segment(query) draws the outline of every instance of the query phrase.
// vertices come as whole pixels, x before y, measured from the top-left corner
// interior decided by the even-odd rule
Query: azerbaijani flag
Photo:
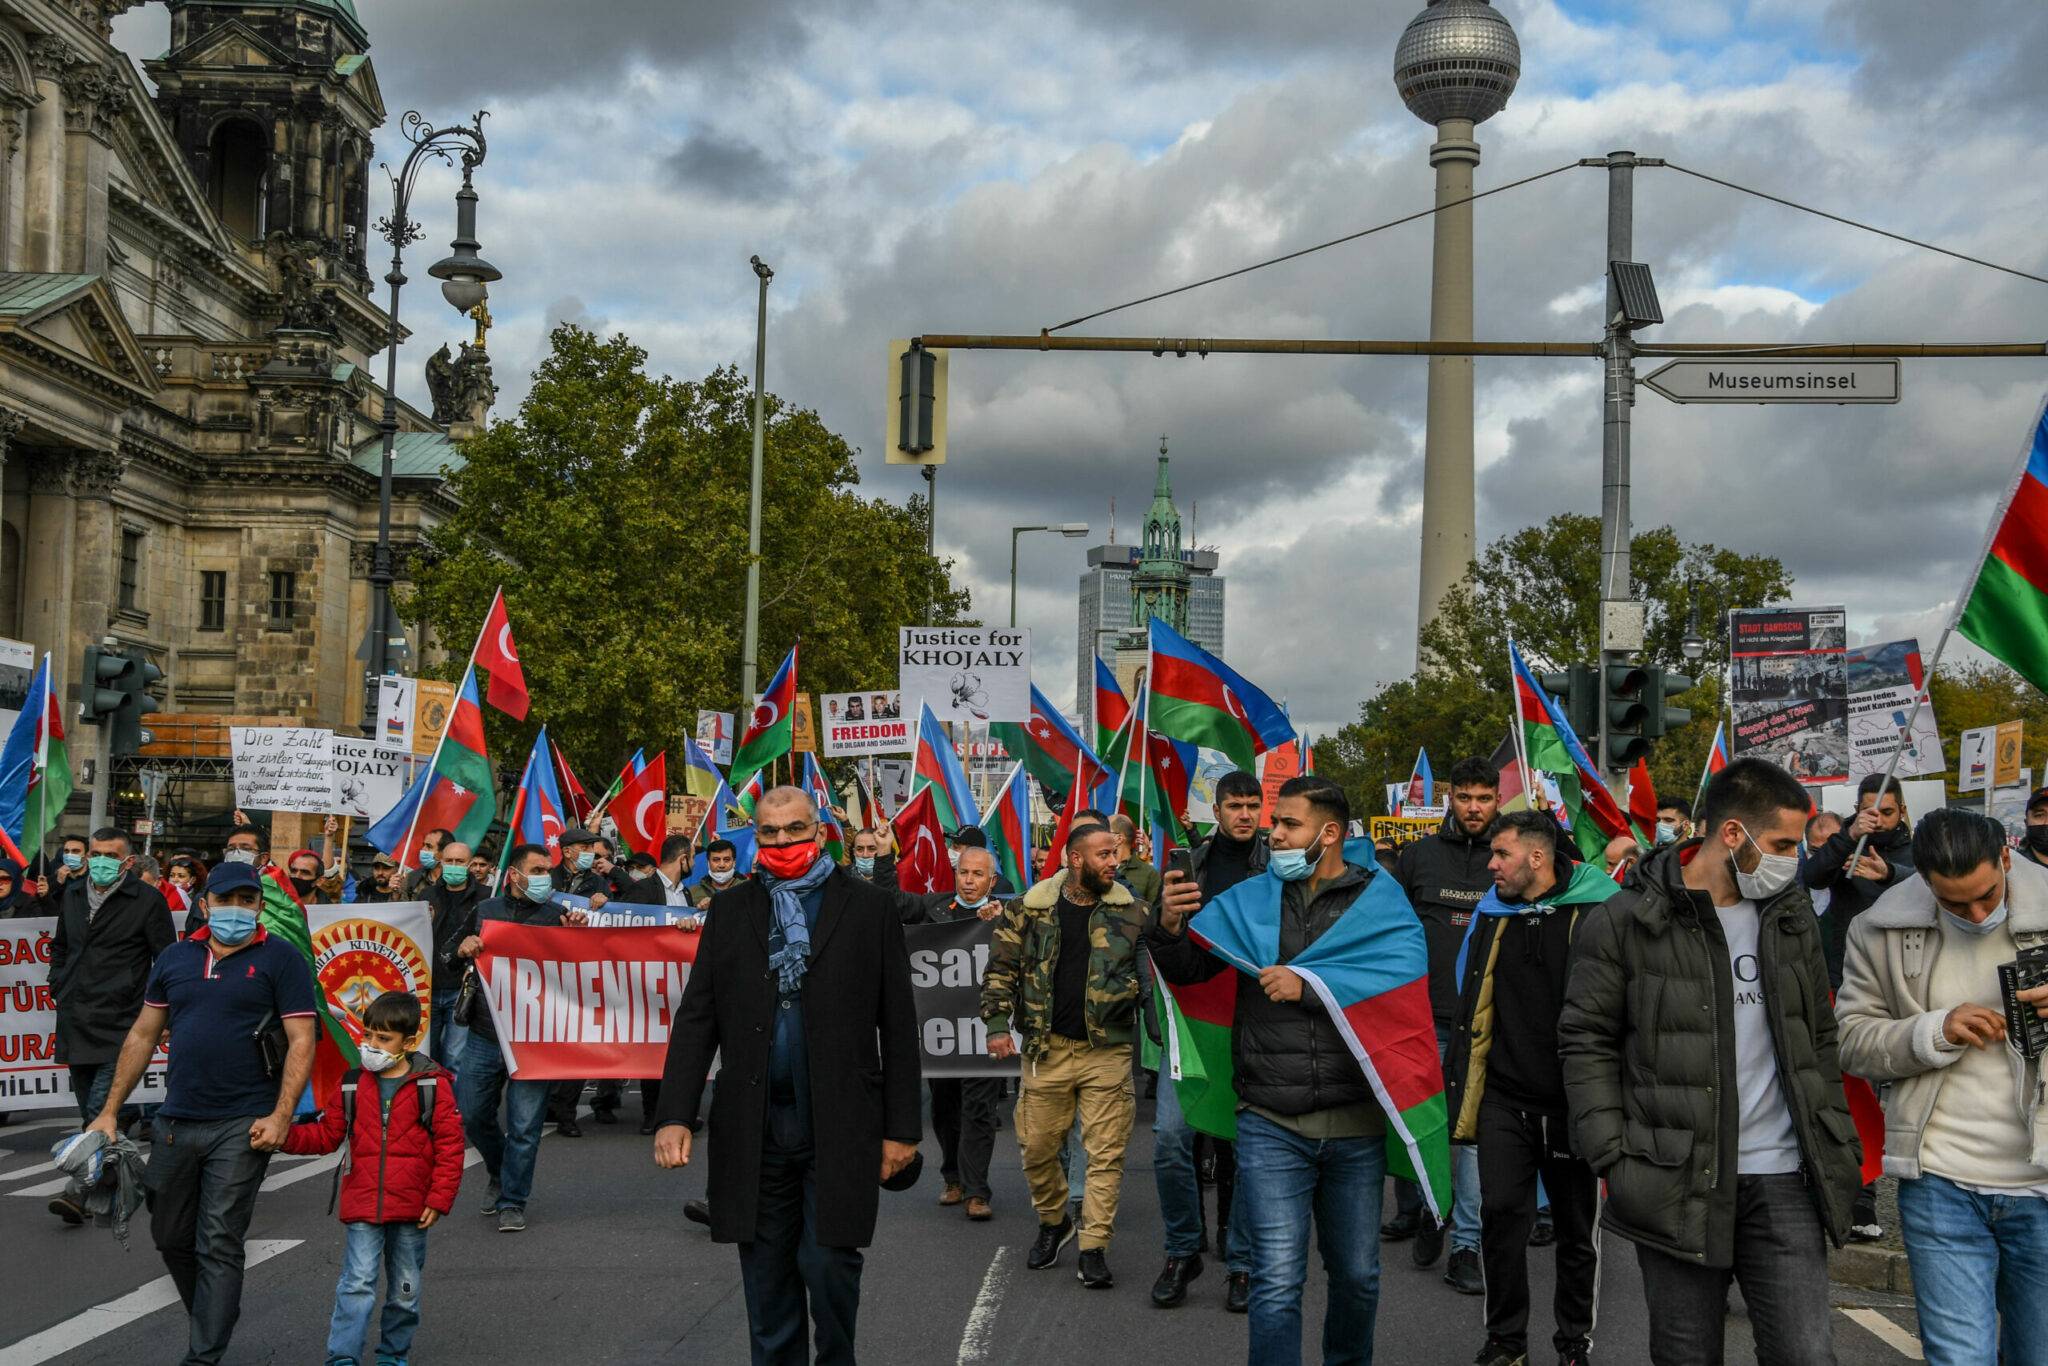
[[[2048,403],[2037,416],[2023,465],[2001,508],[1986,554],[1956,624],[1958,633],[2016,671],[2038,689],[2048,690]]]
[[[1131,709],[1108,664],[1096,655],[1095,662],[1094,700],[1095,748],[1099,753],[1106,748],[1117,731],[1122,729]]]
[[[933,787],[936,816],[944,832],[950,835],[954,831],[980,822],[980,813],[968,782],[945,730],[927,704],[921,704],[911,784],[912,796],[928,786]]]
[[[494,773],[488,757],[474,669],[467,670],[431,762],[396,805],[372,826],[366,836],[373,845],[396,858],[402,868],[416,867],[419,844],[426,833],[442,827],[473,849],[488,831],[496,814]]]
[[[1079,734],[1033,683],[1031,690],[1031,715],[1025,723],[999,722],[990,724],[991,737],[1003,744],[1009,753],[1020,757],[1051,799],[1063,801],[1067,785],[1078,766],[1080,755],[1089,749]]]
[[[1338,922],[1288,963],[1332,1018],[1388,1118],[1388,1171],[1419,1182],[1435,1215],[1442,1220],[1449,1210],[1450,1160],[1446,1103],[1428,989],[1428,955],[1422,926],[1392,878],[1374,877]],[[1170,986],[1168,1064],[1190,1125],[1219,1138],[1235,1138],[1236,1125],[1230,1042],[1239,973],[1225,971],[1195,986]],[[1188,927],[1189,936],[1213,955],[1252,977],[1278,961],[1282,882],[1270,872],[1248,879],[1200,909]],[[1377,870],[1370,839],[1353,839],[1344,844],[1346,862]]]
[[[20,850],[39,845],[62,813],[74,786],[61,714],[62,708],[52,683],[50,654],[46,653],[31,680],[22,708],[0,752],[0,829]]]
[[[830,787],[814,753],[806,752],[804,756],[803,786],[818,808],[818,818],[826,852],[836,863],[845,864],[847,860],[847,841],[844,830],[833,811],[836,804]]]
[[[1176,740],[1222,752],[1244,771],[1253,771],[1256,755],[1294,740],[1295,732],[1283,709],[1242,676],[1155,617],[1150,621],[1147,726]]]
[[[1523,729],[1525,754],[1530,769],[1556,776],[1574,840],[1586,861],[1599,860],[1609,839],[1630,834],[1628,820],[1598,774],[1597,768],[1571,727],[1561,706],[1542,688],[1528,668],[1517,647],[1510,641],[1511,676],[1516,693],[1518,717]]]
[[[1705,788],[1713,776],[1726,768],[1730,760],[1725,738],[1725,722],[1718,723],[1702,774],[1694,803],[1694,814],[1697,819],[1703,801]]]
[[[1433,805],[1433,776],[1426,748],[1420,748],[1412,770],[1404,801],[1424,806]]]
[[[508,818],[508,836],[500,868],[508,861],[511,847],[516,844],[532,844],[546,848],[551,865],[559,865],[561,858],[561,835],[566,827],[562,798],[549,758],[550,745],[544,725],[535,740]]]
[[[768,771],[765,767],[752,773],[734,798],[734,804],[750,821],[757,803],[767,790],[766,775]],[[720,820],[714,819],[714,828],[721,828]]]
[[[750,777],[793,750],[793,716],[797,686],[798,646],[794,645],[753,710],[733,757],[731,773],[735,779],[744,774]]]
[[[1032,863],[1029,783],[1024,762],[1015,765],[980,823],[987,837],[989,849],[994,856],[998,874],[1007,881],[1014,894],[1020,895],[1032,885]],[[1067,782],[1071,784],[1073,775],[1068,775]]]
[[[1107,813],[1114,814],[1122,804],[1125,778],[1134,733],[1140,731],[1141,719],[1139,710],[1127,708],[1117,728],[1100,747],[1095,764],[1099,777],[1090,798],[1093,804]]]
[[[320,1095],[339,1082],[342,1072],[360,1065],[358,1050],[363,1025],[337,996],[320,984],[306,910],[291,886],[285,872],[273,864],[265,864],[259,871],[263,897],[258,922],[268,934],[287,942],[304,961],[315,986],[316,1015],[321,1025],[316,1042],[314,1065],[307,1095]],[[471,678],[470,702],[476,702]]]

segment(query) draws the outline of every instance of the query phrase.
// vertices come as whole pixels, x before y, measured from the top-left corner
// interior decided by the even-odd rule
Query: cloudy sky
[[[989,3],[651,0],[357,0],[389,108],[444,122],[486,106],[492,153],[478,179],[484,252],[503,269],[492,342],[507,413],[558,319],[627,333],[678,376],[752,358],[755,252],[773,264],[769,385],[812,407],[862,449],[865,488],[898,499],[919,485],[880,460],[886,340],[923,331],[1023,332],[1428,205],[1430,131],[1404,110],[1391,82],[1392,48],[1420,0],[1150,0]],[[1091,541],[1026,538],[1019,620],[1035,628],[1039,679],[1056,702],[1071,700],[1081,547],[1105,538],[1112,497],[1127,535],[1147,500],[1159,434],[1171,437],[1176,491],[1229,575],[1228,655],[1318,731],[1351,720],[1362,697],[1413,666],[1424,362],[961,353],[953,359],[952,460],[941,475],[939,535],[990,621],[1006,612],[1009,525],[1087,519]],[[2041,219],[2048,7],[2035,0],[1499,0],[1523,44],[1522,82],[1506,111],[1481,127],[1480,188],[1625,146],[2038,273],[2048,273]],[[1902,404],[1859,408],[1677,407],[1644,392],[1635,410],[1636,523],[1786,560],[1804,602],[1846,602],[1856,638],[1934,637],[1972,561],[2048,376],[2043,361],[1907,362]],[[1658,170],[1637,174],[1636,255],[1654,266],[1668,321],[1645,340],[2013,340],[2048,337],[2048,290]],[[1116,334],[1426,337],[1430,228],[1420,223],[1083,328]],[[1477,205],[1477,334],[1514,340],[1595,338],[1603,257],[1605,174],[1580,169]],[[1562,510],[1599,510],[1598,366],[1535,359],[1478,366],[1478,530],[1482,542]],[[162,49],[163,9],[126,15],[118,38],[138,55]],[[422,293],[406,316],[425,352],[459,329]],[[447,186],[431,181],[419,201],[432,246],[453,230]]]

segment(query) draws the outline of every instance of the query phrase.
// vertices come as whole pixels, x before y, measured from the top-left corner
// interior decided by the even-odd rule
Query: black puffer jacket
[[[1312,995],[1295,1002],[1274,1003],[1259,989],[1256,979],[1247,975],[1239,979],[1232,1047],[1235,1087],[1241,1103],[1292,1116],[1377,1100],[1328,1011]],[[1310,904],[1305,881],[1286,884],[1282,899],[1278,958],[1281,965],[1291,961],[1338,921],[1363,892],[1375,874],[1350,864],[1343,875],[1324,885]],[[1180,934],[1153,928],[1145,935],[1158,974],[1175,983],[1201,983],[1229,966]]]
[[[1802,882],[1807,889],[1830,889],[1831,895],[1821,927],[1830,982],[1838,989],[1842,982],[1849,924],[1886,891],[1913,876],[1915,865],[1910,830],[1903,820],[1897,829],[1870,836],[1865,855],[1874,849],[1887,866],[1887,875],[1883,880],[1848,876],[1846,869],[1856,842],[1846,826],[1810,854],[1802,871]]]
[[[1699,841],[1662,848],[1643,863],[1641,880],[1585,914],[1576,933],[1567,998],[1557,1029],[1575,1150],[1609,1183],[1602,1223],[1620,1236],[1709,1268],[1733,1266],[1739,1114],[1732,974],[1721,923],[1708,896],[1685,887],[1681,867]],[[1758,963],[1779,1077],[1811,1190],[1829,1235],[1840,1243],[1860,1180],[1860,1147],[1844,1094],[1838,1062],[1836,1023],[1815,916],[1805,890],[1796,883],[1760,906]]]
[[[1432,1012],[1438,1026],[1448,1028],[1456,1025],[1461,1015],[1461,984],[1456,980],[1455,964],[1477,904],[1494,885],[1488,866],[1491,849],[1485,832],[1470,836],[1448,815],[1441,830],[1402,848],[1394,865],[1394,874],[1423,925],[1428,949],[1429,983]]]

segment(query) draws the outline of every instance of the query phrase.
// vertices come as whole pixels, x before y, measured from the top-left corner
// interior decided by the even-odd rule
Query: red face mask
[[[756,862],[768,875],[785,880],[800,877],[811,867],[821,852],[820,847],[812,840],[780,846],[759,846],[756,851]]]

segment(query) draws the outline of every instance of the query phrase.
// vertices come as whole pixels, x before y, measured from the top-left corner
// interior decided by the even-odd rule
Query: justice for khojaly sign
[[[1027,722],[1031,715],[1030,690],[1031,639],[1029,629],[985,627],[902,627],[899,642],[899,680],[903,706],[912,715],[920,704],[928,705],[940,722]]]

